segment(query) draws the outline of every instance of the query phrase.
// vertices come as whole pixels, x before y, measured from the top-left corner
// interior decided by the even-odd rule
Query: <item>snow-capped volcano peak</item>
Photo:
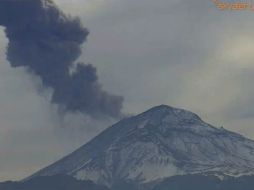
[[[161,105],[154,107],[145,112],[139,115],[149,115],[151,117],[155,117],[157,116],[162,117],[166,115],[173,115],[180,118],[180,117],[188,119],[193,118],[199,119],[200,120],[199,116],[192,112],[182,109],[176,108],[166,105]]]
[[[143,115],[144,117],[148,117],[149,119],[159,123],[163,121],[169,122],[173,124],[179,124],[183,122],[200,122],[201,120],[199,116],[189,111],[181,109],[175,108],[165,105],[161,105],[156,107],[155,107],[139,115],[139,116]]]
[[[98,183],[110,185],[120,180],[132,180],[139,183],[149,182],[161,179],[175,175],[199,173],[209,173],[232,175],[240,175],[254,173],[254,142],[245,138],[240,135],[221,128],[217,128],[210,125],[201,120],[201,118],[192,112],[163,105],[153,108],[141,114],[123,120],[117,123],[100,134],[92,140],[71,154],[57,162],[33,175],[34,176],[40,176],[60,174],[66,174],[74,176],[79,179],[89,179]]]
[[[178,129],[182,129],[195,132],[201,132],[199,133],[211,131],[218,130],[218,129],[206,123],[196,114],[192,112],[182,109],[176,108],[169,106],[165,105],[161,105],[152,108],[149,110],[135,117],[136,122],[140,124],[137,128],[148,127],[148,128],[153,126],[153,127],[162,132],[173,130],[174,128]]]

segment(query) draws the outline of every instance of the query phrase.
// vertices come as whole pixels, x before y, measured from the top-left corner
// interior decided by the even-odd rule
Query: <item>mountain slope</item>
[[[201,173],[221,175],[245,175],[254,173],[254,141],[249,140],[238,134],[226,130],[222,128],[216,128],[202,121],[200,117],[193,113],[182,109],[173,108],[173,107],[162,105],[153,108],[139,115],[125,119],[112,126],[103,132],[91,141],[66,157],[34,174],[32,177],[37,176],[49,176],[59,174],[67,174],[83,180],[90,179],[97,183],[110,186],[118,181],[133,181],[139,183],[146,183],[177,175]]]

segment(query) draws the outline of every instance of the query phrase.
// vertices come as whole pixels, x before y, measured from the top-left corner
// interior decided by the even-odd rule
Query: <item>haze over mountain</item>
[[[213,176],[235,176],[250,175],[254,173],[254,141],[248,139],[240,135],[221,128],[217,128],[203,121],[199,116],[192,112],[164,105],[153,108],[141,114],[122,120],[106,130],[76,151],[53,164],[32,175],[29,179],[40,176],[69,175],[81,180],[91,180],[96,183],[105,185],[109,187],[120,181],[126,181],[141,184],[150,183],[163,180],[171,176],[197,174]]]

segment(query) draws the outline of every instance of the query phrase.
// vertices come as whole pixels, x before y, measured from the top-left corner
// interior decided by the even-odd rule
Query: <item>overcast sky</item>
[[[90,31],[88,42],[84,44],[83,53],[79,60],[92,64],[97,67],[100,82],[107,91],[124,96],[124,112],[130,114],[140,113],[153,106],[164,104],[187,109],[197,113],[206,121],[218,127],[223,126],[228,129],[236,131],[254,139],[254,84],[254,33],[254,11],[218,11],[212,0],[71,0],[55,0],[55,2],[63,11],[75,16],[80,16],[82,22]],[[0,34],[0,165],[0,180],[15,179],[20,179],[49,164],[75,149],[115,121],[110,120],[97,122],[82,115],[69,115],[63,118],[59,117],[55,109],[49,102],[50,91],[38,94],[38,84],[40,80],[34,76],[28,75],[21,69],[14,69],[10,67],[5,57],[7,40],[1,27]]]

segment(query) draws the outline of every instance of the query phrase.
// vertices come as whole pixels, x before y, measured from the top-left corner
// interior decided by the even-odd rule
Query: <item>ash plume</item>
[[[7,51],[7,57],[12,67],[25,67],[29,73],[33,73],[41,78],[43,87],[53,89],[52,102],[58,105],[61,110],[73,112],[81,112],[86,113],[92,116],[109,116],[117,118],[121,116],[121,112],[123,97],[112,95],[102,89],[98,81],[98,77],[96,72],[96,68],[89,64],[79,63],[75,62],[81,53],[81,46],[86,40],[89,33],[87,29],[82,26],[78,18],[73,18],[66,15],[57,8],[51,0],[0,0],[0,25],[4,26],[6,35],[9,40]]]

